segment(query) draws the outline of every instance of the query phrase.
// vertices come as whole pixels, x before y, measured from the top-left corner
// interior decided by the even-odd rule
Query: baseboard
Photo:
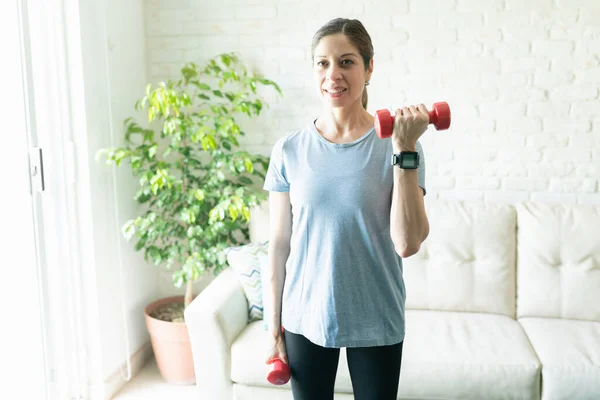
[[[119,368],[104,381],[104,394],[105,392],[104,400],[111,400],[128,382],[123,379],[122,372],[127,370],[127,365],[125,361]],[[131,378],[133,379],[141,370],[146,363],[152,358],[153,354],[152,346],[150,341],[140,347],[131,357]]]

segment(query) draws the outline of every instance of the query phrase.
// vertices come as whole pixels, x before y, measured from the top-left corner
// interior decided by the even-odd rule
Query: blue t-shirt
[[[355,141],[341,144],[332,143],[320,135],[312,121],[303,129],[278,139],[274,145],[263,188],[268,191],[289,192],[292,209],[292,223],[291,250],[286,265],[286,276],[283,293],[281,322],[287,331],[303,335],[313,343],[326,347],[363,347],[395,344],[403,340],[405,333],[405,290],[401,258],[395,251],[390,234],[390,217],[394,167],[390,163],[393,150],[391,139],[380,139],[373,128]],[[417,171],[419,184],[425,195],[425,163],[421,144],[417,143],[421,163]]]

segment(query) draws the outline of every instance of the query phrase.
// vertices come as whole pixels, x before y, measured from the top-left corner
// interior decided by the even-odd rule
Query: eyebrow
[[[340,56],[340,58],[342,57],[351,56],[358,57],[358,55],[354,53],[345,53]],[[316,57],[321,58],[325,58],[328,56],[322,55],[318,55]]]

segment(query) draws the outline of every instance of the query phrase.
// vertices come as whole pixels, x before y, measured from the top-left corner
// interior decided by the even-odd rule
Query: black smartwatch
[[[406,169],[417,169],[419,165],[419,156],[418,152],[404,151],[397,154],[393,154],[391,160],[391,165],[398,165],[399,168]]]

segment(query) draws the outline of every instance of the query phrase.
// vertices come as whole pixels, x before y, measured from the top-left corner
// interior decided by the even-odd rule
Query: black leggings
[[[316,345],[301,335],[284,330],[286,349],[291,372],[291,384],[294,400],[334,400],[334,386],[339,360],[340,348],[327,348]],[[401,363],[403,342],[389,346],[346,348],[348,364],[355,400],[396,400],[397,396]]]

